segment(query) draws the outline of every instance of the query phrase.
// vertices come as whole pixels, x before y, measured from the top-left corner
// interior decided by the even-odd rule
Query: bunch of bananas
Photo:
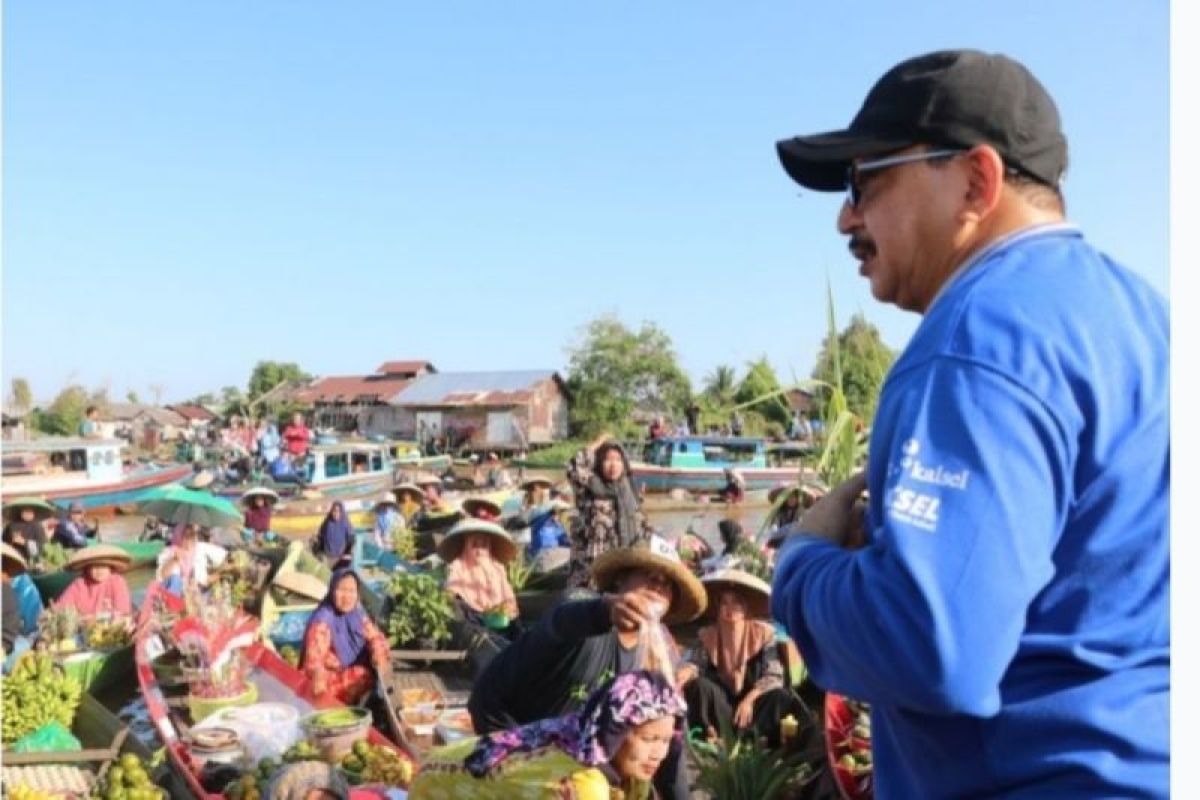
[[[6,788],[7,796],[10,800],[57,800],[59,795],[49,793],[43,790],[33,788],[25,784],[18,784]]]
[[[2,740],[6,743],[15,741],[45,724],[56,720],[69,730],[81,699],[82,688],[79,682],[56,667],[51,656],[43,653],[27,652],[21,656],[12,672],[3,682],[2,692],[3,700]]]
[[[131,633],[129,627],[124,620],[118,619],[110,621],[98,621],[92,624],[86,633],[86,642],[88,647],[92,649],[109,649],[123,646],[131,642]]]

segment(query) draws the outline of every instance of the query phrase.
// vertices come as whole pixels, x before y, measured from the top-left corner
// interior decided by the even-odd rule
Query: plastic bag
[[[57,721],[51,721],[16,741],[10,748],[11,752],[22,753],[47,752],[61,752],[80,751],[82,747],[81,743],[67,728]]]
[[[652,623],[642,626],[639,631],[637,649],[637,661],[639,668],[660,672],[672,685],[675,681],[674,666],[664,631],[664,627],[659,621],[669,608],[664,603],[650,603],[647,610]]]
[[[268,702],[239,707],[231,707],[210,715],[192,729],[201,730],[212,727],[228,728],[236,731],[248,762],[256,764],[264,758],[280,759],[284,752],[305,737],[299,722],[300,712],[295,708],[285,704]]]

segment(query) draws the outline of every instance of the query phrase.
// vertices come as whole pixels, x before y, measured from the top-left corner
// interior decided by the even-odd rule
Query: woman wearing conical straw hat
[[[785,688],[785,674],[779,655],[774,627],[768,622],[770,586],[757,577],[738,569],[723,569],[701,578],[708,598],[707,618],[711,623],[699,630],[697,645],[687,654],[688,665],[680,670],[679,677],[687,698],[689,727],[698,727],[714,738],[724,726],[739,731],[753,730],[756,737],[765,737],[769,747],[778,747],[780,739],[780,721],[785,715],[798,711],[800,707]]]
[[[454,596],[459,619],[455,625],[455,638],[459,645],[468,648],[474,671],[477,676],[507,644],[520,633],[518,604],[506,571],[506,564],[516,557],[518,548],[508,533],[493,521],[469,516],[455,525],[441,542],[438,549],[439,556],[447,563],[445,589]]]
[[[53,604],[55,608],[73,607],[82,617],[102,617],[106,616],[131,617],[133,612],[129,588],[122,574],[131,565],[131,558],[128,553],[112,545],[93,545],[77,551],[67,563],[67,568],[80,573]]]

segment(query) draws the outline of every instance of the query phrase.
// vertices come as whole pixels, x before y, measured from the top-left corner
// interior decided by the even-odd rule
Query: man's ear
[[[1001,198],[1004,182],[1005,169],[1002,159],[997,151],[989,145],[978,145],[967,152],[964,157],[967,171],[967,186],[964,201],[966,214],[978,220],[985,218],[994,210]]]

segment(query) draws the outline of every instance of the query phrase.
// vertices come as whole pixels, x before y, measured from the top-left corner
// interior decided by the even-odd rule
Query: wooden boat
[[[261,639],[266,647],[276,650],[276,645],[271,636],[272,629],[282,616],[290,612],[299,612],[309,614],[315,609],[319,600],[302,598],[279,588],[276,583],[281,576],[293,573],[301,573],[311,575],[328,584],[331,573],[330,569],[301,542],[292,542],[287,546],[286,555],[263,592],[259,609]]]
[[[331,443],[317,444],[311,447],[305,463],[304,489],[319,491],[330,498],[355,497],[367,493],[390,489],[394,482],[394,465],[386,444],[361,440],[344,440]]]
[[[193,750],[187,736],[191,723],[182,700],[185,687],[160,684],[152,664],[157,634],[152,633],[154,612],[159,599],[178,612],[180,604],[176,598],[162,591],[159,584],[154,583],[147,589],[147,599],[141,610],[141,628],[147,632],[135,642],[135,663],[138,682],[151,721],[175,773],[193,796],[202,800],[223,800],[220,789],[207,788],[202,784],[197,755]],[[339,704],[317,699],[309,693],[307,679],[260,641],[241,651],[251,666],[247,680],[256,688],[258,703],[278,703],[294,708],[301,717],[312,710],[335,707]],[[366,737],[371,744],[388,747],[410,761],[414,761],[412,753],[396,744],[375,728],[369,728]],[[351,792],[351,799],[382,797],[379,793],[357,788]]]
[[[100,694],[127,678],[133,668],[133,644],[123,646],[107,650],[86,650],[63,656],[58,660],[65,672],[79,680],[85,691]]]
[[[375,492],[371,494],[357,497],[300,497],[290,500],[281,501],[272,512],[272,531],[290,539],[306,539],[316,535],[333,502],[342,501],[352,526],[356,528],[370,528],[375,524],[374,507],[380,492]]]
[[[454,459],[450,454],[428,455],[423,455],[417,442],[403,440],[391,440],[386,442],[386,446],[393,461],[393,479],[395,483],[403,482],[407,476],[419,472],[431,472],[440,475],[451,469]]]
[[[90,791],[98,779],[115,759],[126,753],[135,754],[148,768],[153,754],[147,744],[132,735],[127,727],[89,692],[84,692],[72,726],[72,733],[79,739],[83,750],[64,752],[13,753],[6,749],[3,753],[4,766],[0,782],[8,792],[20,784],[58,795],[82,784]],[[153,783],[165,789],[172,798],[185,796],[167,767],[163,766],[149,772]],[[65,796],[85,796],[72,792]]]
[[[35,496],[63,506],[76,501],[92,512],[113,511],[119,506],[139,502],[154,488],[182,480],[193,473],[191,465],[150,463],[126,466],[122,451],[127,443],[117,439],[91,439],[60,437],[49,437],[26,442],[3,442],[3,484],[0,490],[0,502],[6,503],[17,497]]]
[[[75,578],[79,576],[78,572],[63,569],[50,572],[32,575],[32,579],[45,604],[49,604],[60,595]],[[127,552],[132,559],[129,571],[155,564],[159,555],[165,547],[165,542],[161,541],[142,542],[138,541],[126,541],[122,542],[103,542]]]
[[[645,461],[631,461],[630,471],[634,484],[648,493],[663,493],[678,489],[703,493],[719,493],[726,485],[726,469],[736,469],[744,479],[746,491],[767,490],[782,482],[796,482],[800,471],[796,466],[770,467],[766,462],[766,441],[762,438],[706,436],[681,436],[658,438],[648,445]]]

